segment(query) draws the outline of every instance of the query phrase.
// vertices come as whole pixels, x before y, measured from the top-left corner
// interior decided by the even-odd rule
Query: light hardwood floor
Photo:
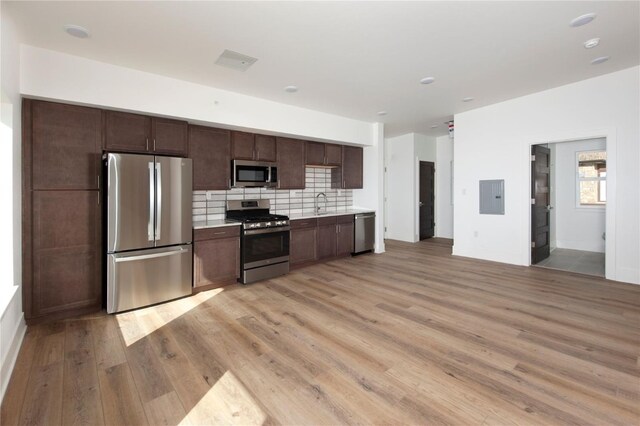
[[[158,306],[116,316],[100,315],[29,327],[2,407],[1,424],[106,425],[143,424],[355,424],[525,424],[638,425],[640,421],[640,286],[626,285],[598,278],[535,268],[518,267],[451,256],[448,242],[433,240],[412,245],[389,241],[386,254],[361,256],[308,267],[271,281],[216,290]]]

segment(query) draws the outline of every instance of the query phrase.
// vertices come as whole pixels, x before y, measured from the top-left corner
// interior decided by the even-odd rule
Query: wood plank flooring
[[[387,253],[338,260],[297,270],[286,276],[247,286],[236,285],[157,306],[115,316],[99,315],[29,327],[1,411],[0,424],[128,425],[149,424],[285,424],[289,425],[388,424],[520,425],[525,424],[640,425],[640,287],[581,275],[536,268],[519,267],[450,256],[449,242],[435,239],[413,244],[388,241]]]

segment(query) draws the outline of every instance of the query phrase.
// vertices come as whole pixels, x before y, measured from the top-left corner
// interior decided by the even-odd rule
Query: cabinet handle
[[[155,153],[156,149],[156,141],[154,137],[153,139],[153,150]]]
[[[150,139],[146,138],[146,149],[148,152],[149,148],[149,140]]]
[[[97,175],[97,186],[99,190],[100,188],[100,175]]]
[[[227,233],[224,231],[219,231],[221,232],[214,232],[214,235],[219,235]]]
[[[346,180],[343,180],[343,189],[346,188]]]

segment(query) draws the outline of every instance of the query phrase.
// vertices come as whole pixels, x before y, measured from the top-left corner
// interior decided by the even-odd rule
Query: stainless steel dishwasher
[[[357,254],[373,250],[375,241],[375,212],[371,212],[369,213],[361,213],[355,215],[354,240],[354,254]]]

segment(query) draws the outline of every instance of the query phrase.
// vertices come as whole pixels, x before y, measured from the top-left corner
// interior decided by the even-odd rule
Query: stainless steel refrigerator
[[[181,297],[191,293],[192,279],[192,165],[191,159],[145,155],[112,153],[107,155],[107,260],[107,313],[113,313],[128,310]]]

